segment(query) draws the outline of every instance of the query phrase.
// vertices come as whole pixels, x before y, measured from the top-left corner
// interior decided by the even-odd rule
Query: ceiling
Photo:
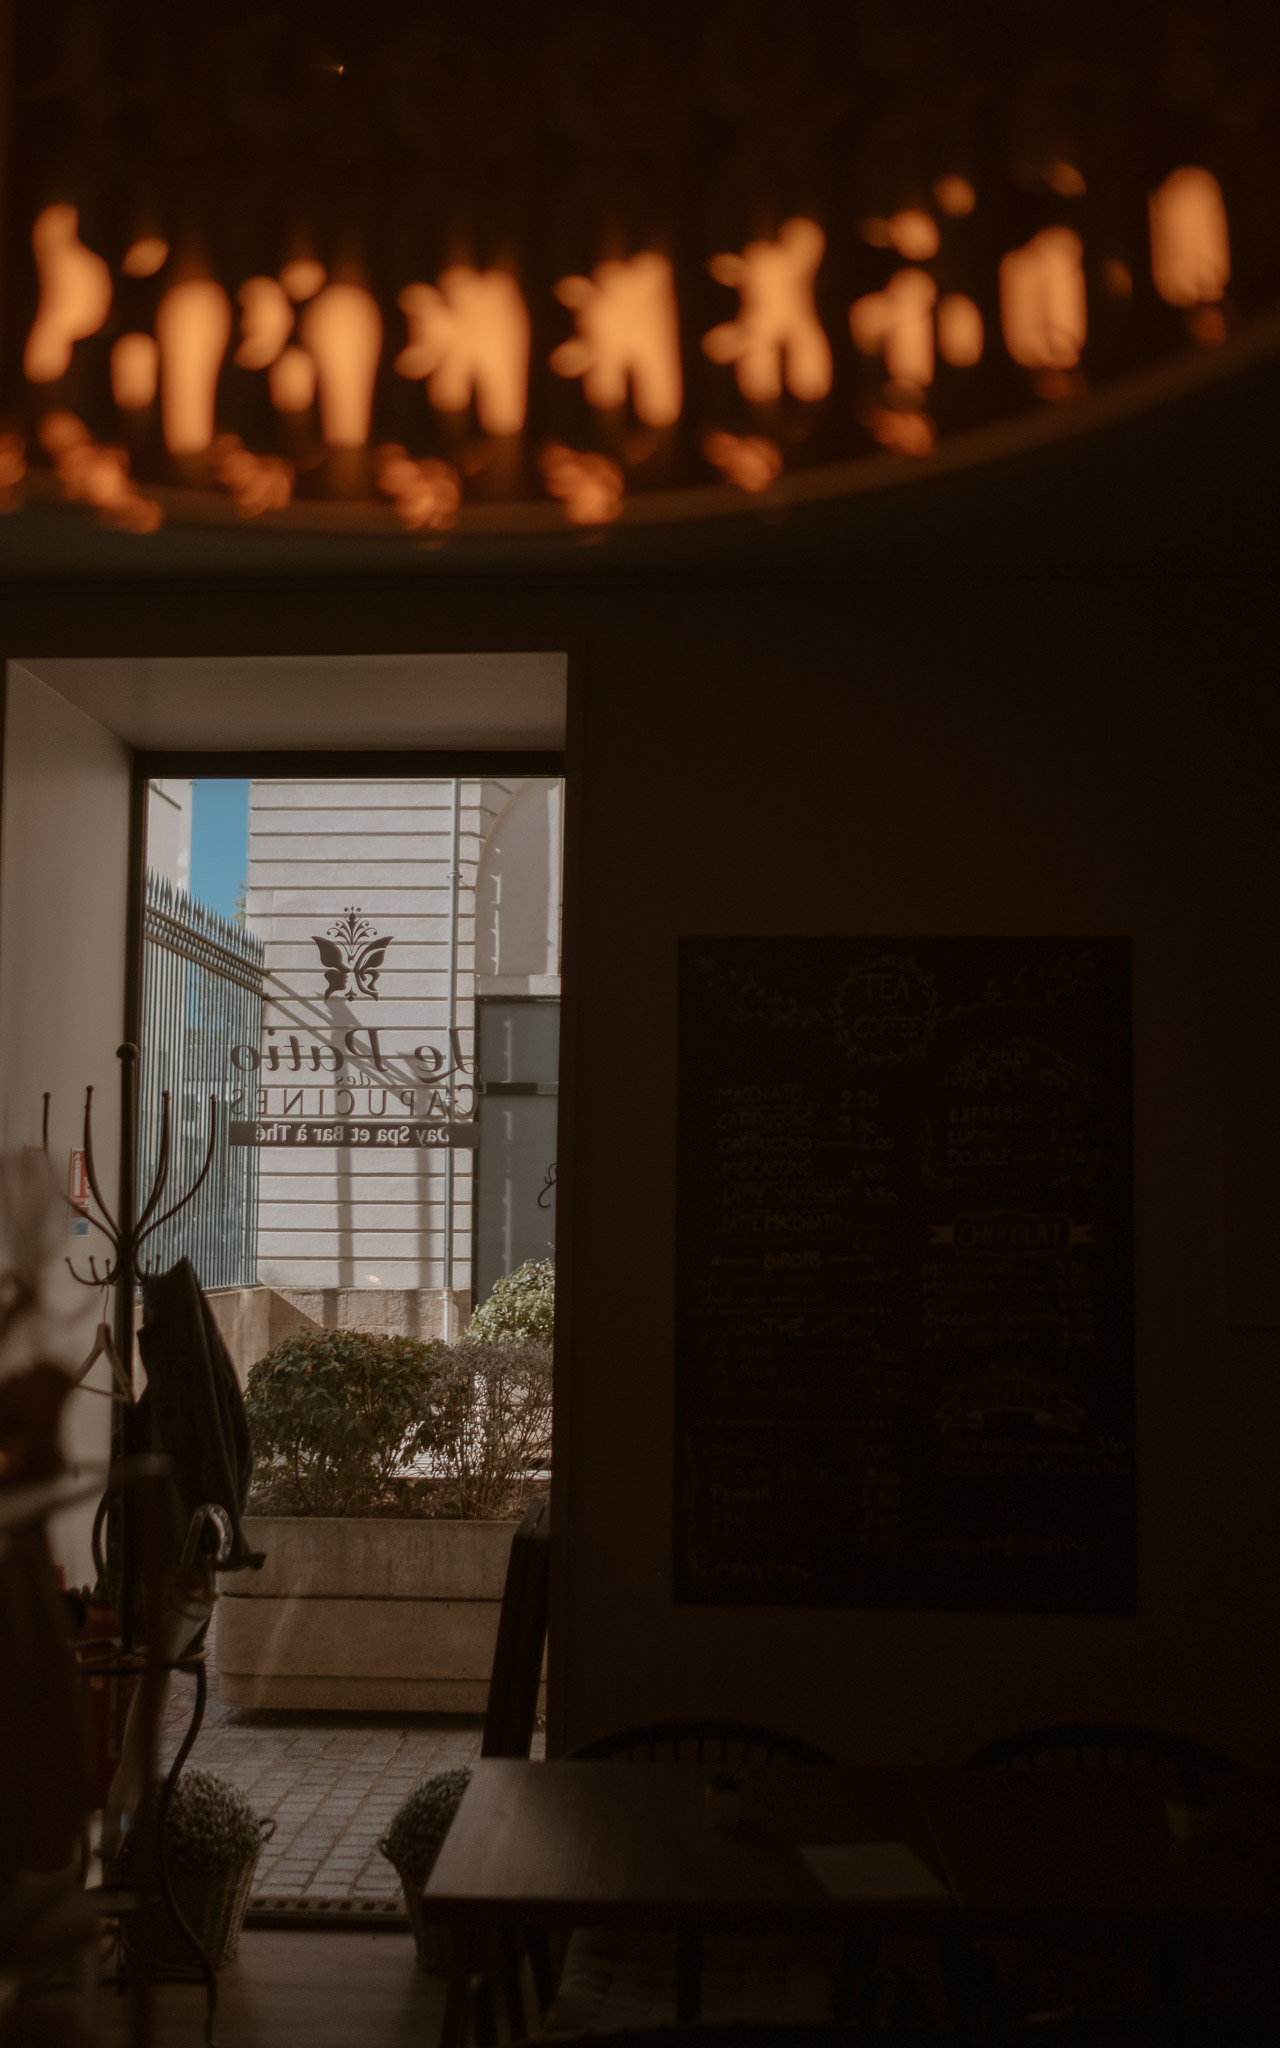
[[[554,652],[348,656],[272,656],[99,659],[31,659],[18,656],[21,667],[132,746],[151,750],[289,748],[561,749],[565,733],[566,655]]]

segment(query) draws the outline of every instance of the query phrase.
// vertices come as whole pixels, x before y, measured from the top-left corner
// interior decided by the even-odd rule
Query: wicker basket
[[[400,1881],[407,1915],[414,1938],[418,1966],[428,1973],[449,1977],[452,1967],[452,1950],[449,1930],[428,1919],[423,1908],[421,1882],[415,1883],[401,1864],[393,1864]],[[379,1843],[380,1848],[385,1855],[385,1843]]]
[[[262,1821],[259,1847],[252,1857],[239,1863],[201,1871],[172,1873],[168,1882],[175,1905],[204,1950],[213,1968],[218,1970],[235,1958],[262,1847],[276,1830],[273,1817]],[[165,1907],[159,1904],[152,1918],[151,1976],[166,1981],[203,1981],[203,1974],[196,1957]],[[133,1915],[123,1922],[122,1945],[125,1961],[132,1966],[140,1960],[137,1919]]]

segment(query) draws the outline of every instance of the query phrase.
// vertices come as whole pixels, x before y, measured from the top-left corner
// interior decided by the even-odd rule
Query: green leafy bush
[[[349,1331],[330,1331],[287,1338],[250,1370],[245,1407],[257,1462],[256,1489],[261,1503],[293,1513],[337,1516],[405,1506],[412,1468],[448,1453],[466,1420],[470,1405],[454,1359],[442,1343]]]
[[[544,1345],[513,1340],[490,1344],[468,1336],[452,1348],[454,1418],[458,1425],[440,1454],[440,1466],[452,1481],[450,1511],[466,1517],[500,1517],[517,1512],[544,1485],[552,1454],[552,1354]]]
[[[498,1280],[487,1300],[474,1311],[469,1327],[469,1336],[491,1343],[523,1342],[550,1348],[553,1340],[555,1283],[554,1260],[530,1260]]]

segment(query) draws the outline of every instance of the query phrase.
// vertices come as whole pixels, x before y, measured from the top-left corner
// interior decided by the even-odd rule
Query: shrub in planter
[[[523,1342],[550,1348],[553,1340],[555,1280],[554,1260],[529,1260],[497,1281],[488,1299],[474,1311],[467,1333],[472,1337],[490,1343]]]
[[[409,1468],[447,1452],[464,1423],[466,1407],[454,1362],[443,1344],[351,1331],[331,1331],[288,1338],[251,1367],[245,1406],[257,1464],[254,1505],[294,1514],[333,1516],[405,1511]]]
[[[428,1970],[448,1972],[448,1955],[440,1931],[425,1920],[421,1904],[421,1895],[472,1775],[467,1767],[428,1776],[418,1784],[401,1805],[378,1848],[398,1872],[421,1966]]]
[[[497,1343],[465,1339],[451,1349],[455,1431],[441,1451],[440,1466],[451,1480],[456,1504],[448,1510],[470,1518],[500,1518],[519,1512],[544,1481],[552,1455],[552,1357],[543,1345],[513,1339]]]
[[[274,1820],[261,1820],[246,1797],[227,1781],[208,1771],[188,1768],[178,1778],[169,1803],[164,1830],[165,1862],[174,1903],[216,1969],[234,1959],[261,1848],[274,1830]],[[164,1909],[156,1917],[153,1966],[159,1976],[192,1981],[201,1975],[194,1953]],[[133,1861],[127,1844],[113,1874],[127,1882]],[[136,1938],[131,1919],[125,1922],[126,1950]]]

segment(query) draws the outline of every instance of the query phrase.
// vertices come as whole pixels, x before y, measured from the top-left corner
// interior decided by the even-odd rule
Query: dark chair
[[[1007,1768],[1029,1770],[1070,1770],[1121,1771],[1152,1768],[1186,1781],[1232,1769],[1230,1761],[1216,1752],[1189,1739],[1131,1725],[1103,1724],[1063,1724],[1022,1731],[1000,1738],[974,1753],[967,1761],[967,1769]]]
[[[779,1762],[801,1765],[833,1766],[837,1759],[804,1740],[757,1724],[715,1720],[684,1720],[635,1726],[595,1738],[567,1753],[567,1761],[694,1762],[710,1768],[728,1769]]]
[[[1154,1956],[1134,1940],[1091,1938],[1066,1945],[1043,1940],[1007,1940],[969,1953],[972,1989],[989,2018],[1006,2019],[1011,2007],[1035,2020],[1051,2007],[1062,2023],[1089,2024],[1075,2006],[1078,1982],[1093,1980],[1089,1998],[1101,2006],[1127,2007],[1107,2016],[1121,2023],[1138,2024],[1152,1964],[1167,2006],[1178,2001],[1182,1957],[1163,1952]],[[1054,1724],[1013,1733],[980,1748],[968,1760],[965,1768],[1057,1772],[1159,1772],[1172,1787],[1193,1785],[1234,1768],[1227,1757],[1187,1738],[1130,1724]]]
[[[537,1706],[547,1628],[550,1548],[550,1503],[540,1500],[530,1506],[514,1535],[505,1581],[480,1754],[486,1758],[528,1758],[537,1716]]]

